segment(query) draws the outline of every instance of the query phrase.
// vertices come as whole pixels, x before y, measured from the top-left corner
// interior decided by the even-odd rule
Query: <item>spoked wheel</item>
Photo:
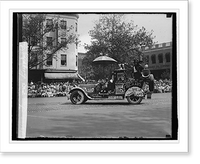
[[[128,102],[132,104],[137,104],[141,103],[142,99],[142,97],[137,97],[133,95],[132,96],[128,96],[127,99]]]
[[[83,92],[81,91],[76,91],[78,90],[74,91],[73,91],[70,96],[70,99],[73,104],[80,104],[84,103],[85,99],[85,96]]]

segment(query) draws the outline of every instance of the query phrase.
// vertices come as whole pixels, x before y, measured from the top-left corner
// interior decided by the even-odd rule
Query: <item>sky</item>
[[[126,14],[126,19],[127,21],[132,20],[134,21],[134,25],[136,25],[140,28],[141,27],[145,27],[147,31],[149,31],[153,30],[153,36],[155,36],[154,42],[158,43],[171,42],[172,40],[172,18],[167,18],[165,14]],[[81,41],[79,46],[78,48],[78,52],[86,52],[83,45],[85,44],[83,43],[90,44],[91,42],[91,38],[88,33],[94,27],[95,21],[99,19],[99,15],[97,14],[79,14],[78,25],[79,40]]]

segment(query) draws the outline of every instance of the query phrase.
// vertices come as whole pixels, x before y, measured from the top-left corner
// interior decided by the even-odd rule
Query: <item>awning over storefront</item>
[[[74,79],[78,80],[79,79],[83,81],[86,81],[77,73],[66,72],[64,73],[65,72],[59,73],[52,72],[50,73],[45,73],[44,76],[46,79],[50,79],[54,80],[61,79]]]

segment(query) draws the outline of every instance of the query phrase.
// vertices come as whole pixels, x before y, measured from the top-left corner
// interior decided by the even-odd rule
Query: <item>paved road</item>
[[[152,95],[152,99],[144,99],[141,104],[137,105],[132,105],[128,104],[126,100],[108,100],[88,101],[84,104],[80,105],[74,105],[68,100],[64,97],[44,98],[29,98],[28,101],[27,137],[36,137],[43,136],[47,137],[90,138],[109,138],[128,137],[132,138],[137,137],[156,137],[163,138],[167,135],[171,135],[171,93],[164,93],[160,94],[158,93]]]

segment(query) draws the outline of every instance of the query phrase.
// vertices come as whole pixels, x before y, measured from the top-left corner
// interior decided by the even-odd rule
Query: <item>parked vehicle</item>
[[[145,70],[141,74],[141,78],[137,79],[133,77],[128,77],[127,71],[128,70],[123,68],[119,69],[118,69],[113,72],[110,80],[102,81],[100,81],[96,84],[81,84],[77,86],[73,87],[69,93],[70,95],[70,99],[73,104],[82,104],[86,102],[87,100],[100,99],[106,99],[121,100],[126,98],[129,103],[132,104],[137,104],[141,103],[141,102],[147,93],[144,89],[145,84],[151,83],[150,84],[152,85],[151,81],[154,81],[153,75],[149,73]]]

